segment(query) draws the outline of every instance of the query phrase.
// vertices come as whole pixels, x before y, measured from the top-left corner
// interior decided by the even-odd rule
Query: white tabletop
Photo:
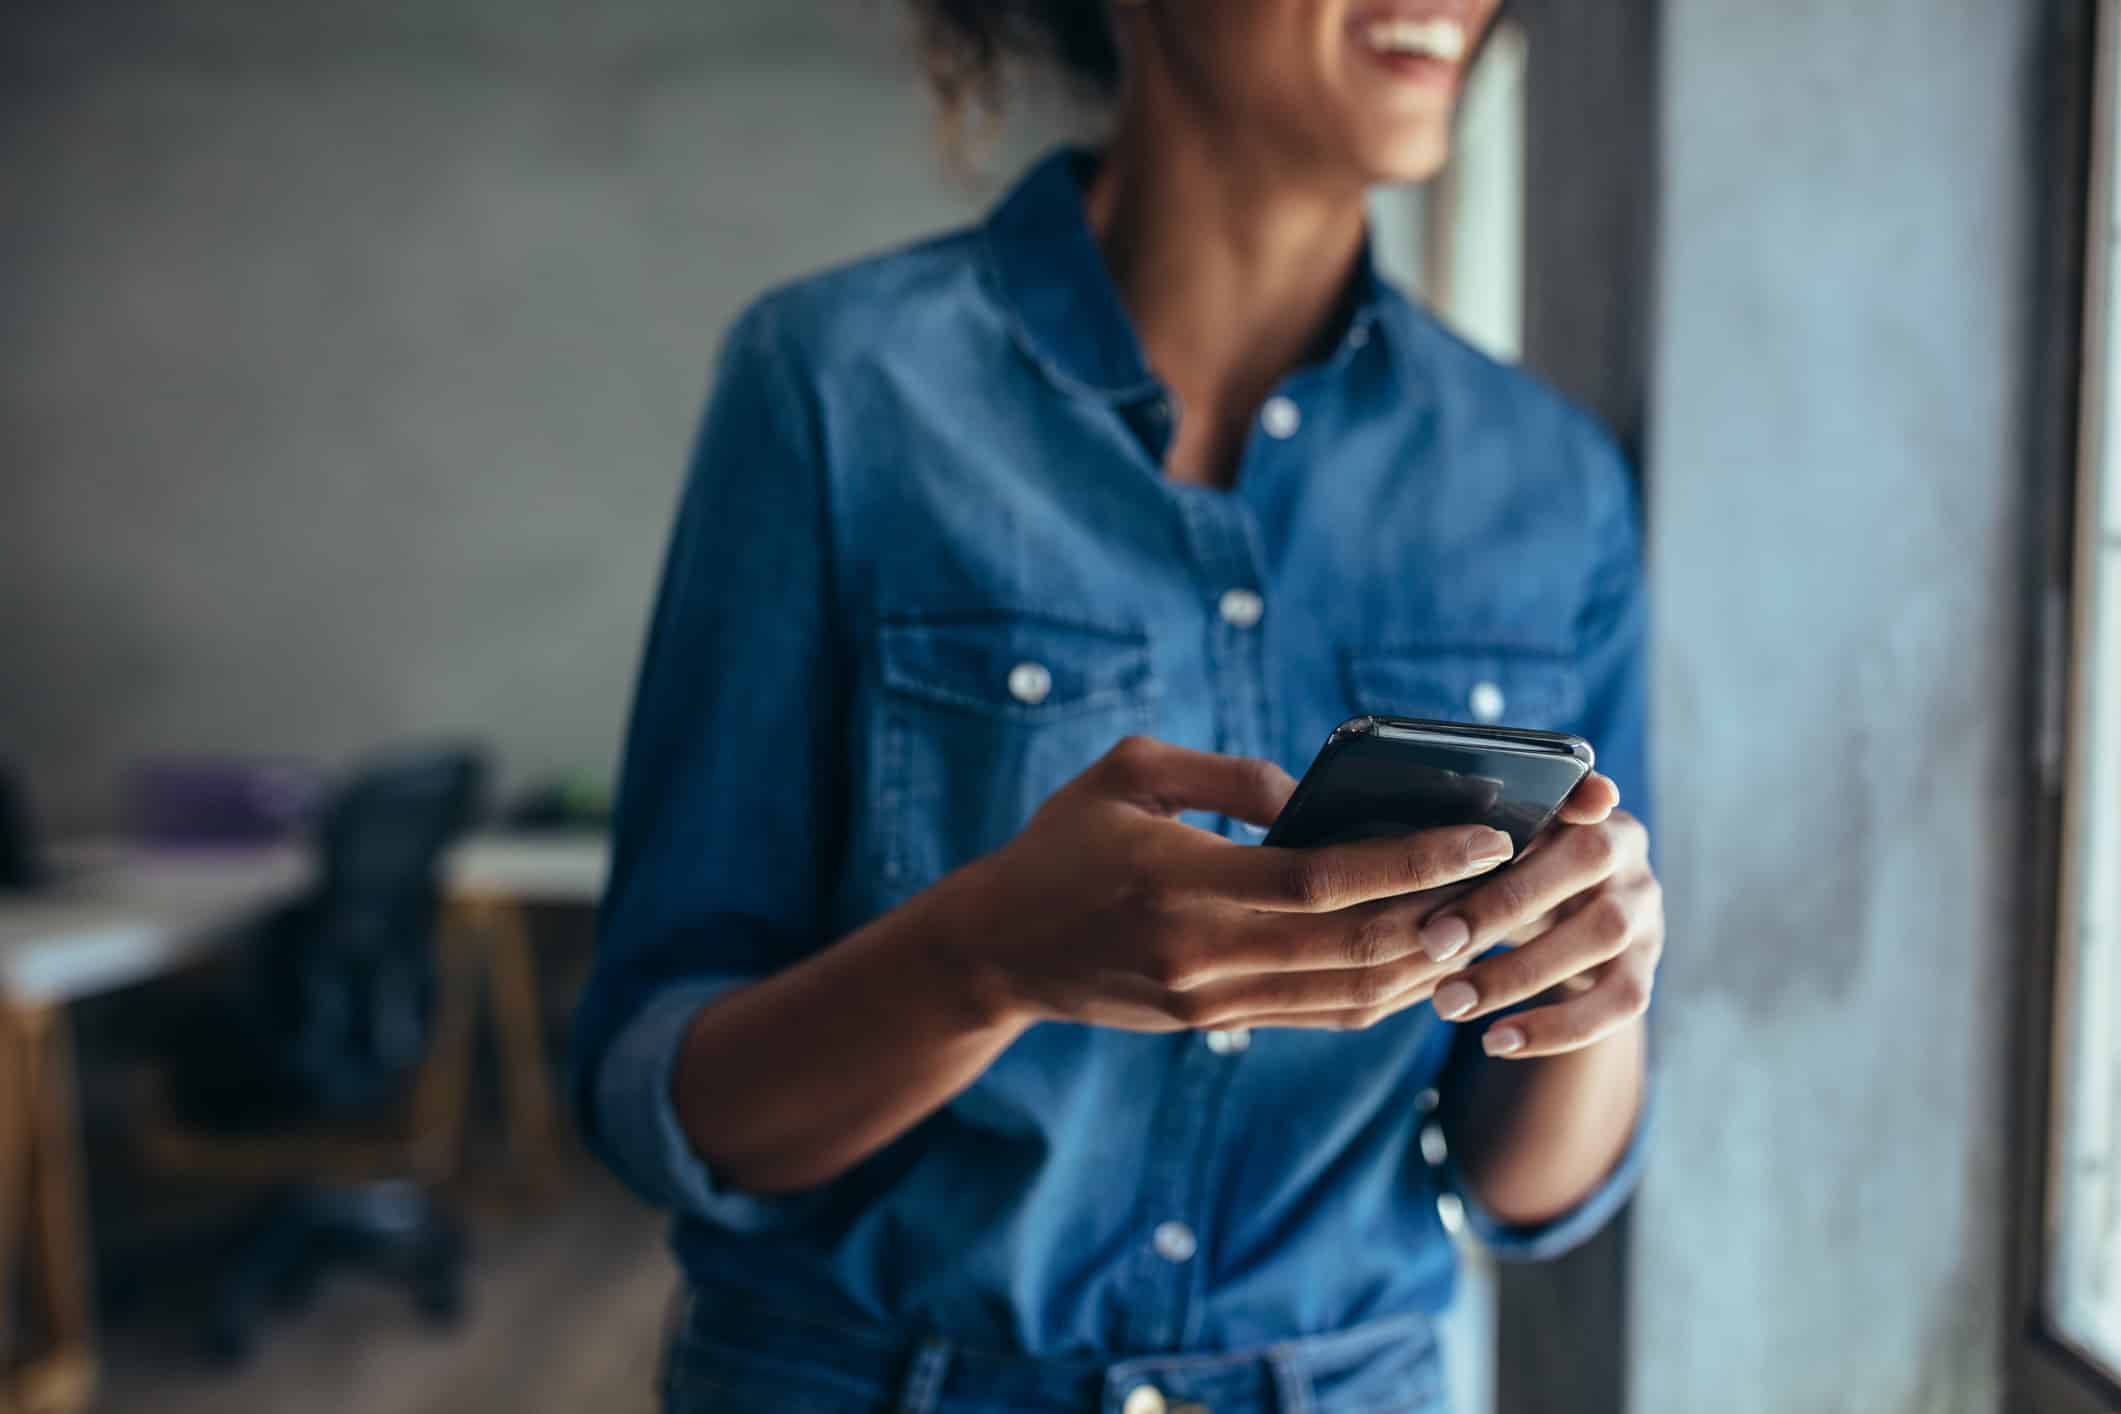
[[[146,850],[107,841],[82,841],[54,850],[59,877],[49,886],[28,894],[0,895],[0,994],[20,1003],[63,1002],[114,989],[177,969],[228,942],[247,924],[306,889],[316,878],[312,852],[294,844],[258,849]],[[600,831],[575,833],[472,835],[448,851],[444,887],[453,895],[499,895],[529,903],[597,903],[608,871],[608,841]]]
[[[0,993],[17,1002],[62,1002],[121,987],[179,967],[224,942],[231,933],[303,891],[314,876],[309,852],[297,847],[175,851],[132,850],[105,844],[79,845],[55,851],[59,875],[50,886],[26,895],[0,895]]]
[[[472,835],[450,850],[445,864],[447,888],[456,895],[499,895],[530,903],[566,903],[595,904],[603,893],[609,866],[609,839],[602,831],[506,834],[482,833]]]

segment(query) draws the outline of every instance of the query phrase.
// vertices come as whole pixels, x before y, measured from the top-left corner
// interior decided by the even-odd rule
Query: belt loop
[[[929,1336],[923,1340],[915,1352],[904,1380],[897,1414],[932,1414],[938,1402],[952,1350],[950,1342],[938,1336]]]
[[[1276,1414],[1313,1414],[1311,1382],[1308,1374],[1302,1367],[1301,1356],[1285,1348],[1278,1348],[1269,1352],[1267,1359],[1273,1376],[1277,1403]]]

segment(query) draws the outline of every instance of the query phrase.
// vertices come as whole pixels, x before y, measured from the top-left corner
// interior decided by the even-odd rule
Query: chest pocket
[[[1045,799],[1126,735],[1150,730],[1157,692],[1146,635],[1043,616],[1010,615],[889,621],[880,628],[872,829],[874,856],[890,895],[904,896],[1013,837]]]
[[[1343,665],[1350,705],[1354,713],[1403,716],[1455,722],[1557,731],[1570,729],[1582,715],[1583,686],[1578,667],[1567,657],[1510,650],[1404,650],[1348,652]]]

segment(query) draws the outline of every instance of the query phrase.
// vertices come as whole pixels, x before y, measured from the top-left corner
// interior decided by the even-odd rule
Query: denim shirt
[[[789,967],[1014,835],[1044,799],[1130,732],[1303,769],[1335,724],[1361,712],[1486,721],[1583,733],[1635,812],[1646,815],[1644,612],[1632,477],[1592,420],[1528,376],[1476,353],[1364,267],[1331,351],[1287,377],[1261,409],[1230,491],[1179,483],[1159,471],[1180,409],[1149,369],[1088,228],[1080,194],[1087,157],[1062,152],[1037,167],[982,225],[792,285],[758,301],[730,333],[674,533],[634,706],[596,966],[578,1021],[578,1093],[593,1146],[633,1187],[677,1214],[675,1246],[690,1282],[770,1310],[832,1314],[1033,1356],[1237,1349],[1447,1305],[1455,1256],[1438,1208],[1454,1194],[1472,1233],[1509,1258],[1554,1255],[1589,1235],[1619,1206],[1637,1174],[1641,1141],[1579,1209],[1532,1228],[1488,1216],[1430,1135],[1437,1094],[1483,1064],[1476,1028],[1443,1023],[1425,1003],[1364,1031],[1131,1032],[1057,1023],[1035,1025],[954,1101],[820,1189],[766,1197],[732,1187],[697,1158],[672,1111],[672,1065],[689,1019],[716,995]],[[1251,841],[1247,827],[1203,817],[1194,822]]]

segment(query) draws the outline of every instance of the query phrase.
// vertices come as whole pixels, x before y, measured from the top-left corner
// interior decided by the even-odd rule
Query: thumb
[[[1591,825],[1603,822],[1619,804],[1620,798],[1618,787],[1611,779],[1594,771],[1581,781],[1560,808],[1558,814],[1562,823],[1573,825]]]
[[[1145,737],[1128,737],[1113,748],[1100,764],[1109,775],[1116,793],[1155,814],[1172,816],[1191,809],[1220,814],[1264,827],[1271,825],[1295,788],[1296,781],[1279,766],[1267,760],[1191,750]]]

